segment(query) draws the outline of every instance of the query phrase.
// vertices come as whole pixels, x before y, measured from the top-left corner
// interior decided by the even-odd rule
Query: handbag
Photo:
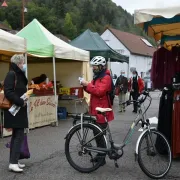
[[[21,146],[20,155],[19,159],[29,159],[30,157],[30,153],[28,144],[27,135],[26,133],[24,136],[24,138],[23,142]],[[7,148],[10,148],[11,146],[11,142],[8,142],[6,145]]]
[[[12,105],[10,101],[8,100],[7,99],[4,94],[5,93],[0,93],[0,109],[7,109],[11,108]],[[16,84],[17,78],[15,73],[14,71],[15,77],[14,90],[16,86]]]
[[[5,93],[0,93],[0,108],[3,109],[8,109],[12,106],[11,105],[10,101],[7,100],[4,94]]]

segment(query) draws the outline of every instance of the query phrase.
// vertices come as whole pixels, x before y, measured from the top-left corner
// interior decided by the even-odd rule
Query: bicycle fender
[[[69,135],[73,128],[75,128],[75,127],[80,125],[81,127],[81,123],[79,123],[75,125],[70,128],[67,134],[64,139],[66,139],[68,135]],[[91,125],[96,127],[97,128],[102,132],[102,129],[98,126],[94,124],[90,123],[87,124],[91,124]],[[105,140],[106,146],[107,148],[108,146],[107,139],[105,135],[103,135]]]
[[[139,143],[142,137],[148,130],[149,129],[147,129],[143,131],[140,135],[138,139],[136,144],[136,148],[135,151],[136,155],[138,155],[138,151]],[[152,130],[157,129],[154,127],[149,128]]]

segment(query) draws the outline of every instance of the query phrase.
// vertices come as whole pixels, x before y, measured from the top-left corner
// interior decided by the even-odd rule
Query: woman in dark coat
[[[20,98],[23,94],[27,92],[27,88],[26,87],[28,82],[24,71],[25,71],[24,67],[26,67],[24,63],[24,56],[22,55],[14,55],[11,59],[11,63],[10,70],[6,76],[4,83],[4,90],[5,96],[11,103],[21,107],[21,108],[18,113],[14,116],[7,110],[4,111],[4,127],[7,128],[12,128],[12,135],[10,153],[10,159],[9,170],[16,172],[22,172],[25,165],[19,163],[20,151],[24,138],[24,128],[28,128],[27,107],[27,102]]]

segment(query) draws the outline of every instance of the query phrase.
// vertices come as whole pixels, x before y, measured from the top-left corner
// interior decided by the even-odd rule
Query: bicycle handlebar
[[[150,97],[151,98],[148,91],[143,91],[141,94],[145,95],[145,97],[141,99],[137,100],[129,100],[125,102],[121,103],[121,105],[125,105],[129,106],[131,104],[135,102],[138,103],[142,104],[142,102],[143,104],[147,97]]]

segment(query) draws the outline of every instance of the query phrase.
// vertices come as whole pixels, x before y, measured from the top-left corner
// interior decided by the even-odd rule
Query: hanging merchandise
[[[153,58],[151,72],[151,78],[153,86],[153,88],[158,89],[163,89],[164,87],[172,84],[172,82],[176,82],[177,84],[177,81],[180,82],[179,73],[180,75],[180,48],[179,46],[177,47],[173,47],[171,52],[163,47],[160,48],[154,53]]]
[[[172,120],[173,101],[173,92],[172,88],[166,89],[168,88],[164,88],[163,92],[162,90],[162,95],[160,99],[159,109],[158,122],[158,131],[159,131],[165,135],[171,146],[172,143],[171,142]]]
[[[179,157],[180,157],[180,90],[176,90],[178,91],[175,91],[174,96],[174,104],[173,111],[172,128],[172,154],[174,158]]]

